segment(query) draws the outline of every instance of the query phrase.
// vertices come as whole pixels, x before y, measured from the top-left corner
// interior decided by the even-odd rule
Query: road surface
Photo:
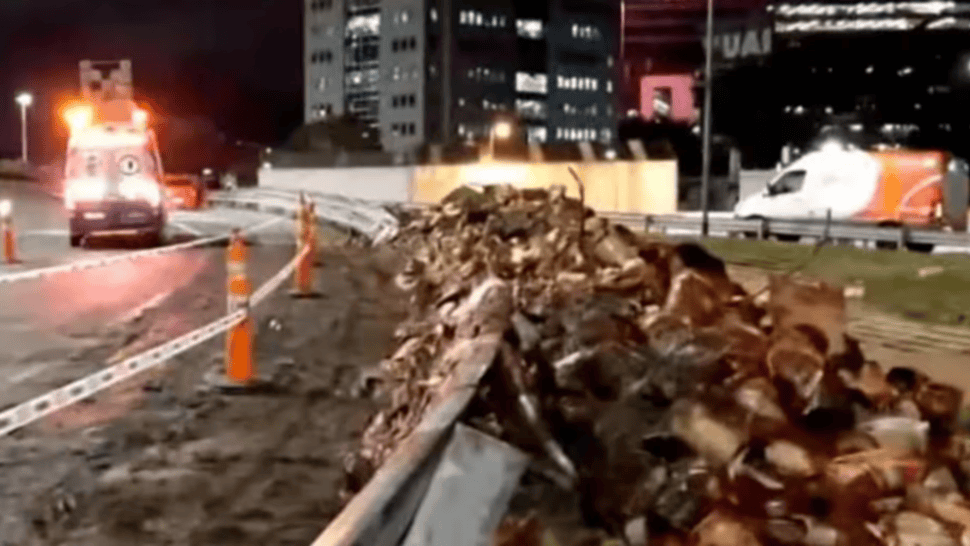
[[[407,300],[389,288],[395,266],[380,261],[369,249],[326,250],[316,279],[323,298],[295,301],[286,295],[290,280],[255,311],[255,359],[261,375],[275,376],[290,361],[295,393],[262,397],[223,398],[197,393],[203,374],[223,366],[224,336],[217,337],[157,368],[0,439],[0,544],[213,544],[226,534],[237,544],[308,544],[340,507],[338,492],[343,453],[355,442],[377,402],[352,395],[360,371],[387,355],[393,330],[404,317]],[[211,322],[226,313],[224,247],[200,247],[32,281],[0,284],[0,409],[10,407]],[[0,267],[1,274],[137,250],[108,242],[89,249],[70,249],[65,231],[66,220],[57,200],[23,183],[0,185],[0,197],[13,200],[23,264]],[[157,499],[143,474],[131,479],[125,462],[197,440],[232,451],[217,475],[205,470],[204,486],[178,501]],[[260,286],[295,256],[292,221],[283,220],[252,237],[248,270],[253,287]],[[268,217],[251,211],[215,209],[173,214],[170,241],[221,234],[232,228],[264,223]],[[192,462],[181,458],[168,472],[170,487],[180,487],[200,476]],[[321,243],[341,242],[340,234],[324,230]],[[255,529],[250,517],[258,508],[262,516]],[[280,460],[263,462],[266,453]],[[157,520],[169,521],[152,531]]]
[[[224,247],[200,247],[76,272],[64,273],[38,280],[0,284],[0,408],[19,402],[98,369],[115,352],[137,338],[141,344],[165,341],[214,320],[225,313]],[[20,265],[0,265],[0,275],[140,250],[135,244],[121,240],[92,241],[91,248],[70,248],[66,231],[66,216],[58,201],[25,182],[0,183],[0,197],[13,201]],[[167,238],[170,243],[224,233],[234,226],[243,227],[267,221],[268,217],[254,212],[215,209],[195,212],[172,212]],[[287,219],[254,236],[253,260],[250,265],[251,281],[258,286],[285,264],[292,251],[292,229]]]

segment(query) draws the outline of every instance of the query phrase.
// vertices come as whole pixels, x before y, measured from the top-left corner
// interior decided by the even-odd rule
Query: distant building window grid
[[[311,53],[311,63],[315,64],[326,63],[330,63],[333,59],[333,55],[332,51],[328,50],[319,50]]]
[[[392,97],[391,104],[393,108],[412,108],[416,106],[416,94],[403,94],[401,95],[396,95]]]
[[[468,69],[467,74],[467,79],[480,83],[506,83],[507,79],[507,75],[505,71],[487,67],[477,67]]]
[[[396,13],[393,21],[395,25],[408,24],[411,18],[411,12],[407,8]]]
[[[582,116],[595,117],[600,115],[598,104],[593,104],[581,107],[570,103],[562,103],[562,113],[566,115],[575,116]]]
[[[522,38],[534,40],[541,40],[545,38],[545,32],[544,21],[537,19],[518,19],[516,22],[516,27],[517,35]]]
[[[561,89],[581,91],[598,91],[599,85],[599,79],[591,77],[569,76],[557,75],[557,87]],[[607,92],[611,92],[612,87],[610,83]]]
[[[331,9],[333,6],[333,0],[313,0],[310,5],[311,5],[311,10],[316,11],[322,11]]]
[[[459,19],[460,25],[473,27],[492,28],[505,28],[507,24],[507,16],[500,14],[485,15],[485,13],[471,9],[460,10]]]
[[[417,49],[417,42],[416,37],[412,36],[413,37],[407,38],[393,39],[391,48],[393,52],[411,51]]]
[[[332,105],[324,103],[318,103],[311,108],[313,116],[319,118],[325,118],[332,113]]]
[[[594,141],[600,137],[607,136],[602,140],[609,140],[611,133],[609,129],[604,129],[601,131],[591,127],[580,128],[572,127],[556,127],[556,139],[575,142]]]
[[[493,102],[486,98],[482,100],[482,106],[483,110],[490,111],[507,110],[507,104],[500,102]]]
[[[393,136],[411,136],[416,134],[416,123],[396,123],[391,125],[391,131]]]
[[[602,33],[598,28],[592,25],[575,23],[571,25],[571,38],[589,41],[598,41],[602,39]]]

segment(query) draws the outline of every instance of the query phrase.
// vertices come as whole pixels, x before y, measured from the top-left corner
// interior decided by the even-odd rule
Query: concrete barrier
[[[369,168],[261,169],[259,173],[259,188],[337,195],[372,201],[408,203],[430,203],[438,201],[459,186],[510,183],[520,187],[536,188],[564,185],[569,195],[578,198],[578,186],[567,168],[573,167],[585,183],[587,205],[597,210],[649,214],[669,214],[677,211],[677,162],[672,161],[626,161],[559,163],[496,162],[461,165]]]
[[[292,191],[305,191],[323,194],[333,194],[372,201],[406,202],[410,201],[410,185],[414,175],[414,167],[361,167],[327,168],[263,168],[258,171],[258,187]]]

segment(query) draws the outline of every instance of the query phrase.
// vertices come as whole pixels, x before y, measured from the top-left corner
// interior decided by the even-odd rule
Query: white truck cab
[[[881,173],[880,162],[865,151],[837,149],[809,153],[783,169],[769,182],[763,191],[745,198],[735,207],[735,216],[741,218],[753,218],[758,217],[788,219],[824,218],[830,208],[834,219],[851,218],[869,204],[878,186]]]

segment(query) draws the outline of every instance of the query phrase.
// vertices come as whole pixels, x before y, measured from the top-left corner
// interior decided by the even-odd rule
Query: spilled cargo
[[[963,393],[905,367],[885,371],[867,359],[845,329],[845,303],[842,289],[791,277],[773,277],[766,298],[746,291],[729,277],[723,262],[699,245],[656,239],[610,223],[562,192],[490,187],[457,190],[438,205],[413,217],[390,243],[413,256],[395,284],[411,294],[412,313],[397,330],[398,349],[367,382],[386,407],[372,418],[359,450],[348,461],[346,495],[356,493],[416,426],[452,372],[446,348],[487,333],[503,335],[502,346],[461,422],[530,454],[532,459],[509,503],[508,512],[489,540],[505,546],[549,544],[752,545],[965,544],[970,537],[970,434],[957,424]]]

